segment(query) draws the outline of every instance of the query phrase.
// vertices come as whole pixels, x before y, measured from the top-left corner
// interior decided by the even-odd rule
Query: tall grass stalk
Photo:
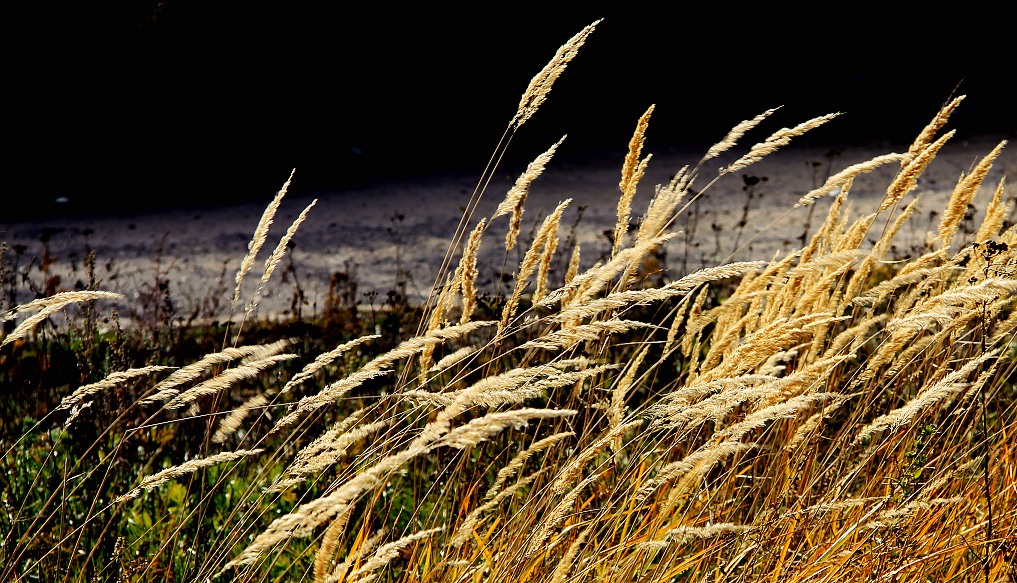
[[[923,185],[918,179],[952,133],[938,137],[961,98],[940,109],[906,153],[888,153],[833,173],[799,205],[834,196],[823,223],[802,248],[768,260],[717,264],[694,272],[646,277],[645,267],[677,234],[672,227],[705,190],[823,124],[836,122],[836,113],[772,132],[712,176],[704,162],[732,149],[773,115],[774,108],[735,126],[696,165],[680,169],[656,193],[631,230],[633,195],[651,159],[641,154],[653,106],[639,119],[623,165],[612,248],[602,261],[558,257],[558,225],[571,210],[566,199],[544,218],[518,268],[515,286],[505,297],[484,296],[476,253],[490,224],[508,214],[511,236],[521,227],[526,190],[563,141],[538,157],[492,216],[475,220],[476,204],[513,133],[532,117],[599,21],[570,39],[529,85],[439,265],[431,298],[403,329],[358,330],[323,343],[314,328],[226,327],[219,350],[189,355],[140,350],[135,363],[107,359],[103,376],[59,387],[58,404],[36,421],[25,402],[5,405],[19,416],[4,420],[0,480],[0,581],[512,581],[945,582],[1014,580],[1017,527],[1017,456],[1008,437],[1016,432],[1017,235],[1001,184],[992,190],[980,227],[962,230],[961,221],[981,194],[989,169],[1006,152],[1003,141],[959,180],[936,232],[906,261],[887,260],[888,249],[916,208],[904,199]],[[37,299],[9,311],[0,357],[4,379],[23,379],[19,366],[41,361],[71,332],[55,330],[60,313],[73,322],[75,302],[125,302],[122,296],[99,290]],[[874,211],[851,220],[846,208],[855,177],[892,162],[901,167]],[[287,190],[284,185],[263,216],[236,277],[233,307]],[[243,317],[247,318],[310,206],[301,213],[271,257]],[[465,233],[471,233],[454,277],[445,273]],[[555,260],[570,265],[562,279],[549,267]]]

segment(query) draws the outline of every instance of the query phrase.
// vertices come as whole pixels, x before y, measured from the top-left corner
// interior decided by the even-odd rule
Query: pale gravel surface
[[[412,300],[426,297],[479,176],[430,178],[322,195],[294,238],[290,257],[306,299],[302,311],[306,316],[322,310],[333,273],[352,271],[363,307],[369,304],[364,292],[377,291],[376,307],[401,277]],[[235,275],[271,193],[263,201],[214,210],[180,211],[122,217],[4,224],[0,218],[0,240],[28,247],[20,262],[42,255],[41,234],[48,229],[54,232],[48,243],[53,275],[60,275],[62,290],[85,278],[81,263],[86,244],[97,251],[100,288],[127,294],[129,302],[141,301],[141,291],[152,284],[158,272],[168,281],[178,314],[190,314],[202,299],[216,295],[217,283],[223,279],[222,306],[232,297]],[[665,278],[677,278],[689,271],[735,259],[768,259],[796,248],[808,222],[809,208],[791,209],[797,199],[822,182],[828,167],[831,173],[882,154],[907,151],[905,145],[873,147],[847,147],[831,158],[828,150],[790,147],[714,184],[679,218],[675,228],[688,234],[676,237],[668,246]],[[532,228],[564,198],[573,200],[561,224],[559,252],[569,253],[569,231],[581,208],[583,213],[575,233],[582,250],[582,267],[588,267],[610,248],[604,232],[614,229],[622,151],[616,159],[587,160],[582,162],[553,160],[531,188],[525,207],[520,243],[525,243]],[[961,175],[1007,135],[947,144],[919,182],[920,206],[910,224],[897,239],[898,254],[920,245],[936,224],[930,213],[941,210]],[[695,165],[703,151],[663,150],[655,154],[633,204],[632,217],[638,220],[652,196],[654,185],[665,183],[682,165]],[[874,209],[898,166],[892,164],[855,180],[849,196],[853,218]],[[240,300],[249,299],[266,258],[292,221],[310,202],[310,198],[286,197]],[[506,258],[502,249],[507,217],[492,222],[481,245],[481,282],[493,290]],[[977,222],[995,186],[1007,175],[1006,198],[1012,202],[1017,196],[1013,183],[1017,170],[1017,144],[1010,142],[996,163],[975,200]],[[259,316],[272,317],[288,313],[296,287],[291,273],[283,277],[288,257],[270,281],[257,308]],[[469,226],[490,216],[517,176],[505,170],[492,179]],[[704,166],[692,188],[699,191],[715,176],[718,168],[746,151],[737,147],[731,154]],[[747,198],[742,175],[764,178],[756,187],[743,232],[737,229]],[[831,199],[818,201],[811,223],[813,233],[824,215]],[[509,253],[506,271],[512,272],[522,253]]]

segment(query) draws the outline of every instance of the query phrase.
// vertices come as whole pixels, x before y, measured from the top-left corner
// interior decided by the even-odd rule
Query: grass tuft
[[[897,238],[916,217],[914,202],[899,208],[952,132],[939,136],[960,98],[938,110],[906,154],[887,154],[833,172],[798,204],[834,197],[820,226],[800,247],[766,260],[721,262],[684,274],[661,265],[688,212],[715,182],[758,162],[838,115],[822,116],[776,131],[709,177],[704,162],[729,152],[774,109],[737,125],[696,164],[659,186],[639,219],[632,221],[634,194],[652,159],[641,154],[654,107],[641,116],[622,165],[617,221],[607,252],[591,265],[574,239],[559,251],[558,232],[568,198],[534,225],[529,246],[519,240],[527,191],[563,142],[536,157],[490,217],[473,217],[493,169],[488,167],[453,238],[428,301],[417,307],[394,289],[384,309],[359,307],[354,269],[334,279],[328,309],[319,319],[257,321],[253,309],[314,202],[300,213],[270,257],[241,322],[180,327],[167,318],[121,326],[114,307],[129,301],[91,279],[86,289],[66,293],[30,278],[21,249],[1,247],[0,280],[6,291],[0,352],[3,422],[0,437],[0,581],[490,581],[969,582],[1014,581],[1017,546],[1017,457],[1010,437],[1017,431],[1017,278],[1017,234],[1003,187],[983,184],[1007,145],[1002,142],[959,179],[938,226],[906,259],[888,258]],[[506,137],[528,122],[597,23],[571,38],[527,87]],[[504,250],[525,246],[509,292],[498,292],[510,273],[484,273],[476,254],[493,219],[510,215]],[[847,207],[851,185],[876,167],[900,164],[876,211],[851,219]],[[241,289],[282,203],[288,180],[263,214],[235,280],[230,310],[241,305]],[[990,198],[979,225],[971,209],[984,189]],[[446,274],[452,254],[469,230],[456,273]],[[503,138],[492,165],[510,144]]]

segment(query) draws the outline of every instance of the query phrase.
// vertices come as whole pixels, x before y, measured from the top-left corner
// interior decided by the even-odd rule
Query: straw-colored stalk
[[[622,278],[623,283],[629,274],[634,273],[645,258],[664,242],[659,240],[672,223],[678,211],[678,206],[688,193],[688,184],[676,178],[668,185],[658,189],[644,214],[637,230],[633,249],[639,249],[632,262],[626,265],[625,271],[626,277]],[[677,232],[670,235],[676,236]]]
[[[698,348],[698,340],[702,331],[715,317],[716,312],[711,311],[707,316],[703,316],[703,307],[708,296],[709,286],[703,286],[695,298],[690,307],[681,344],[682,353],[687,357],[692,354],[694,345]]]
[[[548,280],[550,269],[559,241],[557,235],[548,236],[544,245],[544,249],[541,255],[537,274],[535,290],[532,297],[532,301],[536,304],[547,294],[548,288]]]
[[[947,498],[916,499],[898,508],[885,510],[878,515],[876,519],[865,523],[861,528],[866,529],[881,529],[891,527],[900,527],[902,523],[920,512],[926,517],[939,510],[939,507],[954,506],[967,501],[964,496],[956,496]]]
[[[177,370],[153,387],[153,394],[140,400],[140,404],[148,404],[168,400],[179,394],[181,386],[199,378],[219,365],[242,359],[260,360],[279,353],[293,344],[295,340],[289,339],[284,339],[269,344],[234,347],[228,347],[220,352],[207,354],[197,361]]]
[[[339,439],[347,435],[349,431],[363,419],[368,411],[366,407],[354,411],[328,429],[309,444],[305,446],[298,452],[286,473],[292,475],[299,474],[298,468],[305,467],[308,461],[324,452],[336,449],[336,445]]]
[[[383,538],[388,535],[388,528],[380,528],[365,539],[358,539],[359,544],[350,549],[350,553],[342,563],[338,564],[328,576],[324,578],[324,583],[337,583],[349,581],[348,575],[351,569],[367,556],[369,552],[373,552],[378,546]],[[373,576],[368,576],[360,581],[369,581]]]
[[[946,123],[954,111],[960,104],[966,96],[960,95],[943,106],[937,113],[927,126],[923,129],[909,148],[909,154],[916,155],[925,149],[935,136],[935,135]]]
[[[243,422],[251,412],[263,408],[269,404],[268,398],[263,394],[259,393],[244,402],[241,406],[234,410],[221,421],[211,440],[215,443],[223,443],[229,435],[237,431],[242,426]]]
[[[754,412],[747,416],[743,420],[715,433],[715,437],[731,441],[739,440],[752,431],[763,427],[771,421],[783,419],[795,419],[803,412],[814,408],[825,401],[832,400],[845,396],[835,392],[826,392],[824,393],[811,393],[795,396],[781,402],[776,403]]]
[[[908,424],[920,414],[936,404],[947,404],[971,386],[979,387],[987,381],[998,362],[994,360],[1000,350],[989,350],[978,357],[969,361],[963,366],[947,375],[940,381],[923,389],[918,395],[903,406],[878,417],[859,431],[855,441],[861,442],[886,429],[894,429]],[[993,360],[993,364],[985,371],[983,371],[972,385],[964,379],[988,360]]]
[[[498,492],[472,511],[460,524],[453,535],[447,543],[451,548],[456,549],[460,547],[470,539],[483,514],[496,507],[528,485],[547,469],[541,469],[521,479],[511,486]]]
[[[1013,204],[1003,201],[1005,179],[1001,179],[997,187],[989,204],[986,208],[984,218],[976,234],[975,239],[976,242],[983,243],[998,236],[1006,218],[1013,212]]]
[[[652,154],[641,160],[640,158],[645,139],[645,135],[654,106],[652,104],[638,121],[635,132],[630,140],[628,150],[623,163],[619,185],[621,193],[617,206],[617,219],[614,234],[612,256],[616,254],[622,246],[629,227],[631,207],[639,181],[643,178]]]
[[[640,418],[614,427],[596,441],[571,458],[567,464],[561,469],[550,487],[551,492],[558,495],[565,494],[575,484],[590,461],[605,449],[617,438],[630,429],[641,426],[643,422]]]
[[[0,348],[24,337],[39,324],[58,311],[71,304],[102,299],[125,299],[122,294],[104,291],[70,291],[55,294],[49,297],[31,301],[5,313],[1,321],[5,321],[15,318],[17,314],[28,310],[39,309],[40,311],[27,318],[0,342]]]
[[[447,323],[446,316],[453,303],[454,296],[458,293],[461,273],[457,271],[454,275],[449,277],[438,296],[436,303],[431,309],[428,318],[425,336],[441,329],[443,324]],[[421,348],[418,364],[418,382],[422,386],[428,382],[428,371],[433,363],[433,356],[436,345],[435,343],[427,343]]]
[[[432,330],[421,336],[417,336],[404,341],[391,350],[376,357],[364,366],[364,369],[377,370],[386,369],[394,362],[412,356],[429,345],[441,344],[446,341],[464,337],[482,328],[496,325],[496,321],[473,321],[462,324],[443,327]]]
[[[491,217],[492,220],[506,214],[510,214],[510,222],[505,241],[505,248],[508,252],[515,247],[521,226],[521,220],[524,210],[524,204],[531,185],[544,171],[546,166],[553,157],[557,149],[563,142],[566,136],[563,136],[560,140],[528,164],[527,168],[517,179]]]
[[[502,318],[499,324],[499,332],[503,331],[509,324],[516,313],[520,299],[529,282],[530,277],[536,269],[544,248],[551,237],[555,238],[562,214],[572,199],[567,199],[558,205],[554,212],[546,217],[537,233],[531,246],[527,251],[521,263],[517,274],[515,287],[503,310]]]
[[[831,340],[823,356],[828,357],[838,355],[844,353],[851,353],[855,352],[870,338],[869,331],[878,326],[882,326],[887,318],[887,314],[879,314],[864,319],[858,324],[840,332]]]
[[[869,258],[873,261],[883,259],[890,248],[893,240],[914,213],[917,207],[920,198],[916,196],[901,212],[894,222],[887,227],[881,237],[874,245],[870,253]],[[851,291],[861,289],[862,285],[861,278],[856,276],[854,279],[860,281],[854,282],[848,286],[848,291],[844,296],[850,298],[855,296]]]
[[[295,173],[294,169],[263,213],[256,228],[253,236],[248,245],[248,252],[242,261],[235,278],[236,286],[231,305],[235,307],[239,299],[243,282],[247,274],[253,266],[257,256],[265,242],[276,213],[290,185]]]
[[[243,364],[227,370],[216,376],[200,383],[189,389],[178,394],[165,405],[169,409],[178,409],[202,397],[217,394],[231,387],[241,381],[255,378],[258,374],[280,362],[297,358],[297,354],[280,354]]]
[[[745,120],[734,126],[722,140],[711,147],[703,158],[704,162],[714,158],[734,147],[743,136],[746,133],[754,128],[780,108],[771,108],[749,120]]]
[[[905,159],[901,169],[886,190],[877,212],[881,213],[891,208],[916,187],[918,178],[925,170],[928,165],[935,157],[943,145],[952,138],[955,132],[951,131],[932,143],[923,148],[920,152],[909,154],[909,159]]]
[[[621,274],[628,274],[635,271],[648,254],[677,235],[676,233],[670,233],[643,240],[639,240],[631,247],[622,250],[606,263],[591,268],[577,277],[568,286],[578,290],[570,301],[569,305],[585,303],[601,293],[614,278]],[[550,295],[558,297],[564,296],[568,291],[564,289]],[[625,281],[624,275],[619,281]]]
[[[347,429],[351,424],[345,420],[321,436],[300,452],[287,471],[290,477],[280,481],[272,487],[270,491],[282,491],[300,483],[308,476],[318,474],[346,456],[348,448],[390,425],[388,421],[377,421],[352,430]]]
[[[439,412],[404,449],[383,458],[318,499],[302,504],[289,513],[276,519],[252,541],[242,553],[227,564],[225,570],[253,563],[266,552],[290,538],[308,536],[319,526],[345,510],[351,503],[365,492],[384,483],[385,478],[412,460],[433,450],[441,444],[457,447],[466,446],[472,441],[490,438],[493,434],[490,430],[495,425],[503,429],[510,426],[524,425],[529,419],[556,417],[575,414],[575,411],[552,410],[532,410],[510,411],[509,415],[497,414],[488,415],[492,425],[485,425],[484,418],[477,419],[455,430],[454,437],[442,439],[448,435],[452,435],[451,421],[469,409],[476,394],[472,392],[464,392],[452,403]]]
[[[943,213],[934,243],[939,247],[944,248],[950,245],[967,211],[968,206],[991,168],[993,162],[999,155],[1007,142],[1003,140],[975,166],[971,173],[961,179],[955,188],[948,204]]]
[[[667,418],[662,423],[688,434],[707,421],[719,421],[736,410],[740,406],[746,405],[747,412],[753,413],[779,403],[792,396],[814,392],[819,388],[822,381],[833,373],[838,365],[852,357],[852,355],[841,355],[813,362],[783,377],[766,379],[767,375],[752,376],[761,380],[758,384],[747,381],[742,385],[734,385],[697,402],[692,406],[679,406],[672,400],[667,407],[660,407],[655,410],[656,415],[666,414]]]
[[[838,410],[845,403],[849,400],[851,396],[837,396],[821,411],[814,414],[800,424],[790,440],[788,440],[785,450],[792,452],[797,450],[814,437],[821,424]]]
[[[540,398],[545,392],[568,386],[572,386],[591,378],[595,378],[607,371],[617,368],[619,365],[607,364],[576,371],[566,372],[555,371],[550,367],[537,367],[546,370],[522,369],[515,369],[504,374],[487,377],[465,389],[444,393],[433,393],[425,391],[407,391],[402,394],[408,399],[436,406],[448,406],[460,399],[464,394],[471,393],[473,406],[491,408],[507,405],[521,404],[532,399]]]
[[[414,542],[425,539],[438,532],[443,531],[444,527],[437,527],[412,534],[401,538],[393,542],[387,543],[379,547],[375,552],[361,567],[350,573],[348,580],[351,583],[365,583],[368,576],[383,568],[393,560],[398,557],[403,548]]]
[[[564,583],[572,571],[572,568],[580,549],[584,544],[596,523],[592,521],[588,526],[584,528],[576,538],[570,545],[555,567],[551,575],[550,583]]]
[[[564,275],[563,283],[567,286],[574,280],[579,271],[580,263],[580,245],[577,241],[574,246],[566,272]]]
[[[462,312],[460,318],[460,324],[464,324],[469,321],[476,307],[477,299],[476,281],[479,275],[477,268],[477,258],[486,222],[483,218],[471,233],[457,271],[457,276],[461,280],[462,304]]]
[[[366,335],[347,342],[325,353],[318,355],[313,361],[309,363],[299,372],[290,379],[279,392],[280,395],[286,394],[295,387],[309,378],[313,377],[316,373],[332,363],[341,356],[356,347],[368,341],[380,338],[380,335]]]
[[[429,372],[441,372],[459,363],[477,353],[480,348],[473,346],[464,346],[443,357],[429,369]]]
[[[693,296],[691,292],[684,295],[679,304],[670,317],[671,323],[667,333],[664,346],[662,352],[665,358],[678,348],[677,342],[679,330],[684,322],[686,313],[691,304]]]
[[[63,398],[54,411],[72,408],[77,405],[85,398],[99,392],[116,386],[134,378],[168,370],[174,370],[174,367],[154,365],[150,366],[111,373],[100,381],[79,387],[71,394]]]
[[[511,129],[517,129],[532,117],[546,99],[552,88],[553,84],[566,68],[570,61],[576,57],[579,49],[603,19],[598,19],[583,29],[558,49],[556,53],[549,62],[530,82],[522,96],[516,113],[510,123]]]
[[[653,325],[640,321],[617,319],[580,325],[566,330],[561,330],[547,334],[526,342],[519,348],[523,350],[532,349],[541,349],[553,351],[564,351],[569,349],[581,342],[598,340],[604,335],[620,334],[637,329],[653,327]]]
[[[574,486],[568,493],[564,495],[554,507],[542,520],[538,521],[535,529],[528,538],[529,542],[525,553],[525,557],[530,557],[539,552],[545,550],[545,543],[554,530],[558,529],[567,518],[574,507],[579,496],[585,488],[600,478],[605,473],[603,471],[594,473]]]
[[[291,224],[287,231],[280,240],[270,256],[266,259],[263,273],[255,291],[245,308],[245,313],[249,315],[257,307],[260,296],[265,285],[269,280],[284,256],[290,242],[297,231],[306,218],[311,208],[318,202],[315,198],[298,216]]]
[[[526,462],[536,454],[551,448],[564,439],[576,435],[572,432],[560,432],[547,437],[535,442],[515,456],[512,460],[498,471],[495,481],[485,496],[485,500],[490,500],[500,491],[511,477],[524,466]]]
[[[870,160],[850,166],[828,178],[823,185],[809,192],[796,202],[793,208],[797,208],[811,205],[817,200],[849,185],[853,179],[862,174],[871,172],[888,163],[902,160],[905,156],[901,154],[892,153],[879,156]]]
[[[647,342],[631,361],[627,364],[623,374],[616,382],[611,391],[611,400],[608,410],[608,419],[611,433],[616,433],[611,441],[612,452],[618,453],[621,449],[622,433],[614,431],[622,426],[623,421],[627,413],[626,400],[631,389],[635,382],[636,375],[645,358],[649,351],[651,344]]]
[[[573,410],[524,408],[509,411],[490,413],[483,417],[472,420],[465,424],[450,431],[435,444],[441,446],[459,449],[467,449],[487,440],[508,428],[522,429],[532,420],[550,419],[560,417],[574,415],[578,412]]]
[[[324,583],[340,583],[340,581],[348,581],[347,575],[352,567],[357,564],[367,555],[375,551],[389,532],[387,528],[382,528],[377,531],[368,537],[360,544],[351,549],[349,554],[343,562],[336,565],[330,574],[324,579]],[[336,521],[341,520],[337,516]],[[350,514],[347,509],[346,514]]]
[[[801,316],[785,322],[777,321],[767,325],[744,339],[728,354],[723,356],[723,362],[719,362],[721,355],[719,350],[711,349],[703,365],[704,373],[699,380],[707,381],[725,377],[732,377],[749,371],[763,362],[774,352],[793,346],[809,335],[808,325],[829,317],[829,314],[818,313]]]
[[[566,308],[551,317],[552,321],[564,323],[579,319],[593,318],[606,312],[636,305],[644,305],[668,299],[677,295],[686,294],[702,284],[738,276],[748,271],[762,267],[766,263],[759,261],[737,262],[699,270],[676,281],[657,288],[614,292],[606,296]]]
[[[504,402],[500,398],[488,404],[486,400],[491,394],[514,392],[525,385],[527,394],[531,390],[537,391],[538,378],[559,376],[564,369],[571,366],[585,366],[589,362],[585,359],[567,359],[548,364],[528,367],[520,367],[500,373],[487,375],[463,389],[440,393],[434,393],[423,391],[406,391],[402,393],[409,398],[433,403],[446,407],[459,400],[465,395],[470,395],[474,405],[487,403],[487,407]]]
[[[681,526],[670,529],[659,539],[638,543],[636,547],[645,550],[659,551],[671,546],[683,546],[694,540],[707,539],[726,534],[739,534],[750,530],[750,526],[728,523],[719,523],[702,527],[688,526]]]
[[[113,500],[114,505],[124,501],[132,499],[147,491],[159,486],[170,480],[193,472],[202,468],[218,464],[237,460],[260,453],[264,450],[259,448],[251,450],[241,450],[220,453],[204,458],[195,459],[159,472],[143,479],[141,483],[127,493]]]
[[[335,558],[336,550],[339,541],[344,535],[351,513],[349,508],[347,511],[333,519],[326,530],[314,559],[314,583],[324,583],[330,573],[334,572],[339,565]]]
[[[804,395],[800,395],[759,410],[747,416],[743,419],[713,434],[716,438],[732,442],[740,440],[749,432],[762,427],[771,421],[779,419],[794,419],[804,411],[809,411],[825,401],[830,401],[845,397],[839,393],[813,393]]]
[[[636,495],[636,503],[644,503],[655,493],[666,484],[693,472],[700,475],[708,471],[722,459],[734,454],[754,448],[757,444],[743,444],[733,440],[729,440],[718,443],[707,445],[677,461],[669,463],[660,469],[657,474],[643,483]]]
[[[392,369],[369,368],[365,367],[341,379],[330,384],[316,394],[303,397],[298,403],[296,409],[280,420],[273,429],[274,432],[291,425],[306,414],[336,401],[345,394],[369,380],[392,373]]]
[[[780,148],[789,144],[791,140],[838,117],[841,113],[833,113],[811,119],[792,128],[783,128],[773,133],[762,142],[753,145],[749,152],[730,165],[720,170],[722,174],[729,174],[744,169],[776,151]]]

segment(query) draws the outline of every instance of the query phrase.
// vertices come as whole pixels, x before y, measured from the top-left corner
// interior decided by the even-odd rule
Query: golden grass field
[[[740,180],[747,214],[757,182],[744,178],[815,128],[837,121],[835,113],[767,132],[773,109],[738,124],[695,162],[666,172],[644,206],[635,206],[638,190],[655,171],[643,145],[653,130],[653,106],[636,121],[610,208],[588,211],[611,221],[580,237],[571,196],[540,212],[526,212],[531,186],[549,172],[560,142],[535,157],[500,194],[496,163],[484,170],[449,232],[422,293],[362,304],[350,273],[330,286],[320,309],[295,324],[278,308],[267,323],[258,308],[286,270],[291,246],[318,208],[312,200],[281,221],[286,185],[262,212],[239,265],[217,284],[227,316],[183,322],[160,316],[159,303],[171,300],[157,278],[132,298],[102,286],[93,256],[83,261],[80,290],[25,284],[36,264],[4,247],[5,330],[0,345],[0,378],[4,385],[0,578],[5,581],[452,581],[999,582],[1017,578],[1017,457],[1014,453],[1017,261],[1012,188],[998,172],[1015,165],[1004,141],[990,145],[950,184],[936,213],[919,212],[929,168],[951,141],[950,117],[964,95],[938,108],[908,147],[834,167],[787,209],[808,216],[807,235],[736,223],[715,250],[707,218],[697,229],[706,245],[692,248],[690,216],[722,181]],[[491,161],[497,161],[596,28],[595,22],[570,39],[528,85]],[[883,190],[862,213],[853,212],[852,188],[885,174]],[[774,242],[764,258],[746,256],[752,241]],[[127,319],[110,309],[142,301]]]

